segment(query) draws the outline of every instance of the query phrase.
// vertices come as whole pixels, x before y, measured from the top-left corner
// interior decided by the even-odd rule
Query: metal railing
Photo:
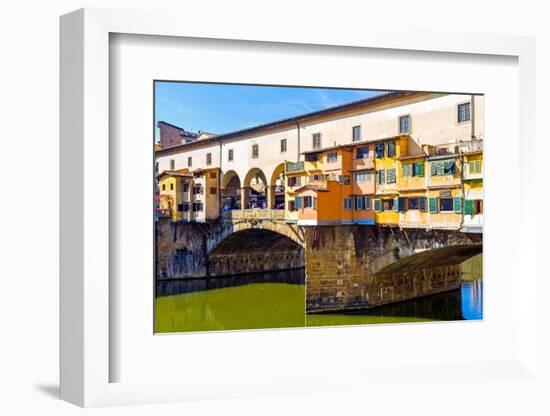
[[[262,220],[284,220],[285,212],[284,210],[266,209],[247,209],[241,210],[222,211],[222,218],[232,220],[246,220],[251,219]]]
[[[287,172],[291,172],[300,171],[304,170],[304,162],[302,161],[298,162],[286,162],[286,166],[285,168]]]

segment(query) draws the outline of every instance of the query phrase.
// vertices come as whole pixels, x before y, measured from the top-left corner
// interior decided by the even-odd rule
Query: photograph
[[[154,80],[153,166],[154,188],[151,221],[155,231],[154,310],[154,333],[165,333],[456,321],[483,320],[483,190],[484,94],[479,92],[465,93],[271,85],[261,85]]]

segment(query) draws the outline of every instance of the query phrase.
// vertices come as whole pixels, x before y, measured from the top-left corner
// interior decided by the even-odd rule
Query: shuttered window
[[[394,168],[390,169],[387,169],[386,172],[386,183],[395,183],[396,181],[396,169]]]
[[[282,139],[280,143],[280,149],[281,153],[283,153],[287,151],[287,139]]]
[[[453,200],[453,209],[455,213],[461,213],[462,211],[462,198],[460,197],[454,197]]]
[[[429,212],[432,213],[437,213],[438,211],[438,198],[429,198]]]
[[[312,148],[315,149],[321,148],[321,135],[320,133],[316,133],[312,135]]]
[[[399,133],[403,134],[406,133],[410,133],[412,130],[412,120],[410,115],[407,115],[399,117]]]
[[[419,210],[425,212],[426,210],[426,197],[420,197],[419,200]]]
[[[301,209],[302,207],[302,197],[296,197],[295,200],[295,205],[296,209]]]
[[[377,213],[378,212],[382,211],[382,201],[379,199],[374,199],[374,209]]]
[[[175,161],[176,160],[172,159],[170,161],[170,170],[175,170]]]
[[[187,159],[187,163],[188,167],[191,167],[192,165],[192,157],[188,157]]]
[[[445,160],[443,161],[431,161],[431,175],[434,176],[450,175],[455,173],[455,160]]]
[[[355,183],[359,184],[362,183],[366,183],[371,181],[371,176],[369,172],[365,171],[359,171],[354,173],[354,177]]]
[[[384,152],[385,148],[384,143],[379,143],[375,145],[375,154],[377,158],[383,158],[384,156]]]
[[[424,163],[422,162],[417,162],[413,164],[413,176],[422,177],[424,176]]]
[[[470,200],[466,199],[464,202],[464,214],[467,215],[474,215],[474,200]]]
[[[413,176],[413,165],[410,163],[404,163],[402,166],[402,176],[405,177],[409,177]]]
[[[468,164],[469,173],[472,174],[480,174],[481,172],[481,160],[477,160],[473,161],[470,161]]]
[[[392,140],[387,142],[387,155],[388,157],[392,157],[395,156],[396,152],[396,148],[395,141]]]
[[[380,170],[376,172],[376,183],[379,184],[384,184],[385,182],[385,172],[384,170]]]

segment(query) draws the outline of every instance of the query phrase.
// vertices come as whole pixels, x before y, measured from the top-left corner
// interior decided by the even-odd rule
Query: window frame
[[[457,115],[456,119],[458,125],[464,124],[471,123],[472,117],[471,109],[472,111],[471,101],[467,101],[467,102],[458,103],[456,107]],[[468,106],[468,114],[469,118],[466,120],[461,120],[460,117],[461,113],[460,109],[464,106]]]
[[[213,153],[209,152],[207,153],[206,154],[206,165],[208,166],[212,165],[212,154]]]
[[[188,156],[187,161],[187,165],[188,167],[192,167],[192,156]]]
[[[251,152],[252,150],[251,158],[254,159],[255,159],[259,158],[259,144],[255,143],[252,145]]]
[[[360,141],[361,139],[361,133],[362,133],[361,129],[361,125],[354,125],[356,126],[352,126],[352,140],[353,142]],[[356,136],[356,132],[358,132],[357,138]]]
[[[228,161],[233,161],[234,159],[234,149],[228,149]]]
[[[286,153],[287,151],[287,139],[285,138],[280,140],[280,153]]]
[[[399,134],[408,134],[412,133],[412,117],[410,113],[408,114],[404,114],[399,116],[398,119],[398,130]],[[401,120],[406,118],[408,120],[407,125],[407,130],[402,130],[402,125]]]
[[[327,164],[332,163],[337,163],[338,161],[338,152],[336,151],[331,151],[326,154],[326,162]],[[336,156],[333,158],[329,156],[334,156],[332,155]]]

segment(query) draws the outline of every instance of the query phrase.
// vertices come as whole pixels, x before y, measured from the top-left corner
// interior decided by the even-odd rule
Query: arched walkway
[[[238,175],[235,171],[231,170],[224,174],[222,179],[221,186],[221,198],[222,196],[221,206],[223,211],[236,210],[241,208],[241,183],[240,179]]]
[[[274,170],[270,179],[270,182],[268,190],[268,204],[269,208],[273,209],[284,210],[285,206],[285,178],[284,174],[285,168],[285,163],[280,163]]]
[[[261,208],[267,208],[268,206],[267,196],[268,182],[266,176],[262,170],[256,167],[249,170],[244,179],[242,186],[241,199],[242,207],[246,209]]]

